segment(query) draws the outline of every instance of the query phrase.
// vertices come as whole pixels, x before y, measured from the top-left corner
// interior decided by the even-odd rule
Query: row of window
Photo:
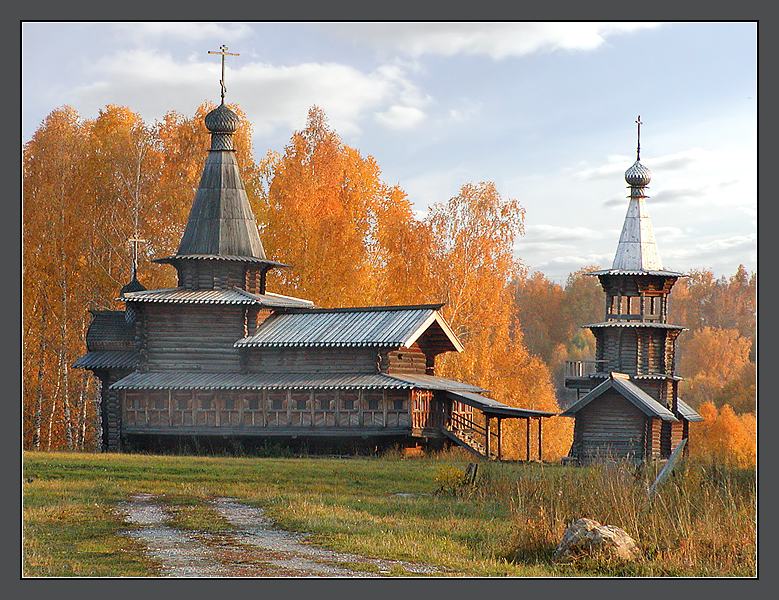
[[[616,296],[611,296],[610,314],[641,314],[641,296]],[[648,315],[659,315],[661,311],[662,301],[662,296],[644,296],[644,309],[643,314]]]
[[[154,398],[149,403],[149,408],[160,410],[168,410],[168,402],[166,398]],[[144,399],[140,397],[128,398],[127,405],[129,409],[140,410],[145,409]],[[317,410],[334,410],[332,398],[319,398],[315,404]],[[215,410],[214,398],[199,398],[197,405],[202,410]],[[175,408],[179,410],[191,410],[190,398],[177,398],[174,403]],[[283,398],[270,398],[269,409],[276,411],[285,410]],[[341,399],[341,410],[348,411],[357,410],[355,399]],[[308,399],[304,398],[294,399],[293,405],[295,410],[309,410]],[[249,398],[244,407],[251,410],[261,410],[260,398]],[[222,410],[237,410],[235,398],[223,398]],[[380,400],[376,398],[368,398],[366,404],[367,410],[375,411],[380,409]],[[404,399],[394,399],[391,404],[394,410],[405,410],[406,406]]]

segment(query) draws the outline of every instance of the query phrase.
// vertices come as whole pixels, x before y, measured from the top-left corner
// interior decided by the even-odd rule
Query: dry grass
[[[552,555],[568,524],[582,516],[623,528],[638,542],[644,553],[644,560],[627,565],[592,562],[557,566],[563,574],[574,574],[582,569],[613,575],[690,576],[754,576],[756,572],[756,483],[754,470],[741,470],[697,462],[687,462],[663,485],[653,501],[646,492],[656,474],[655,469],[641,470],[630,464],[613,464],[561,471],[549,467],[530,470],[522,477],[508,477],[498,469],[489,469],[477,494],[487,498],[503,498],[508,501],[514,524],[513,560],[529,564],[550,564]]]
[[[452,574],[484,576],[679,575],[751,576],[755,574],[755,471],[689,462],[661,487],[656,500],[650,503],[646,490],[655,473],[642,473],[627,465],[576,468],[557,465],[481,463],[478,484],[436,494],[442,483],[435,480],[443,469],[463,471],[472,458],[457,451],[419,458],[398,457],[337,459],[325,458],[260,458],[26,453],[24,501],[25,573],[33,575],[155,575],[157,568],[122,530],[127,528],[113,510],[117,503],[140,491],[160,496],[174,514],[175,525],[186,530],[221,532],[230,526],[217,518],[207,500],[225,495],[262,508],[282,528],[310,533],[314,543],[336,550],[365,556],[422,562],[440,567]],[[594,562],[554,563],[550,558],[568,523],[583,516],[623,528],[641,545],[645,558],[629,566]]]

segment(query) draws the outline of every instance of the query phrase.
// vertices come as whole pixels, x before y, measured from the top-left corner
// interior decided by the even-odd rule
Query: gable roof
[[[683,402],[681,398],[677,398],[677,410],[680,416],[686,420],[690,422],[700,422],[704,420],[702,416],[685,402]]]
[[[411,347],[429,328],[435,328],[441,342],[451,350],[460,352],[464,348],[438,311],[441,305],[429,305],[295,310],[274,315],[265,321],[253,335],[235,342],[235,347]]]
[[[666,408],[629,380],[627,375],[619,373],[612,373],[610,378],[594,388],[561,413],[561,416],[573,416],[586,406],[606,392],[613,389],[629,401],[647,416],[661,419],[665,421],[678,421],[671,411]]]

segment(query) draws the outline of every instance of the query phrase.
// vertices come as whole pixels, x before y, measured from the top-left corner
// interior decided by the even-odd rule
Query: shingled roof
[[[205,123],[212,135],[212,143],[203,170],[201,178],[183,235],[176,255],[157,260],[161,262],[170,262],[179,259],[214,259],[237,260],[267,263],[269,267],[284,266],[277,262],[268,260],[260,239],[257,225],[241,178],[232,138],[240,120],[238,116],[223,103],[206,116]]]

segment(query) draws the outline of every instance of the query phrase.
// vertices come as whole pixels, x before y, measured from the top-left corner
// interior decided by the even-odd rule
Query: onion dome
[[[223,103],[222,103],[207,114],[204,120],[207,128],[211,133],[211,151],[230,151],[234,150],[233,135],[237,130],[240,123],[240,119],[236,113],[231,110]]]
[[[632,187],[644,187],[648,186],[651,180],[651,171],[637,160],[625,173],[625,181]]]
[[[205,124],[207,128],[211,133],[228,134],[234,134],[240,123],[240,119],[237,114],[230,109],[223,103],[208,113],[205,118]]]
[[[146,289],[138,280],[135,272],[131,281],[123,286],[120,291],[120,296],[123,296],[127,293],[129,293],[141,291],[145,291]]]

